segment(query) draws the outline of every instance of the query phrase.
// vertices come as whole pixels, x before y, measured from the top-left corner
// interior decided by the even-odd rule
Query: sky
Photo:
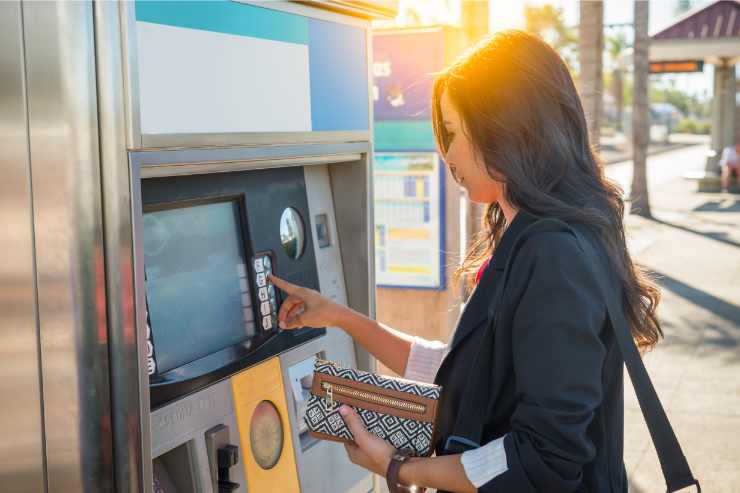
[[[489,0],[490,26],[494,30],[510,27],[521,27],[523,23],[522,9],[524,5],[541,5],[547,3],[563,8],[566,22],[571,25],[576,25],[578,21],[578,0]],[[674,10],[678,0],[650,0],[650,10],[649,29],[652,34],[661,28],[671,23],[675,18]],[[604,24],[617,23],[632,23],[633,1],[627,0],[604,0]],[[693,7],[705,5],[713,0],[696,0],[691,3]]]
[[[523,12],[525,5],[542,5],[547,3],[563,9],[566,25],[577,26],[579,21],[579,0],[489,0],[489,29],[493,31],[509,28],[524,28]],[[482,0],[398,0],[399,14],[394,21],[384,23],[388,25],[404,25],[420,23],[424,25],[443,23],[458,24],[460,20],[461,2]],[[705,64],[703,73],[652,75],[651,84],[655,87],[671,85],[684,92],[702,97],[710,97],[712,92],[713,68],[711,64]],[[622,28],[629,39],[632,35],[631,25],[633,20],[633,0],[604,0],[604,22],[606,36]],[[676,21],[676,10],[679,0],[650,0],[649,30],[652,35]],[[691,0],[692,9],[700,8],[715,0]]]
[[[578,24],[579,11],[578,0],[489,0],[489,27],[493,31],[509,28],[522,28],[524,23],[523,10],[524,5],[541,5],[547,3],[563,9],[566,24],[574,26]],[[667,82],[673,79],[676,88],[685,92],[697,95],[711,95],[711,91],[713,73],[711,65],[705,64],[704,73],[672,75],[653,76],[653,83]],[[652,35],[676,20],[675,11],[677,0],[650,0],[649,31]],[[608,32],[608,24],[632,23],[633,18],[633,0],[604,0],[604,22]],[[712,2],[712,0],[694,0],[691,8],[697,8]]]

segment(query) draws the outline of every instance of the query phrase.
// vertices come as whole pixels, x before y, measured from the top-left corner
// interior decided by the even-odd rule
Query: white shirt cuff
[[[507,460],[503,441],[505,437],[501,437],[478,448],[465,451],[461,456],[461,462],[464,468],[466,474],[471,483],[478,488],[508,470]]]
[[[403,378],[429,383],[433,382],[448,345],[443,342],[438,340],[427,340],[414,335],[411,346],[405,372]]]

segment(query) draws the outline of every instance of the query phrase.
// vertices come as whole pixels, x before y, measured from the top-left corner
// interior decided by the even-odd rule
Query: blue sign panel
[[[393,120],[418,121],[431,119],[431,106],[432,86],[435,75],[444,65],[444,31],[440,29],[431,29],[422,31],[375,33],[373,38],[374,116],[375,122]]]

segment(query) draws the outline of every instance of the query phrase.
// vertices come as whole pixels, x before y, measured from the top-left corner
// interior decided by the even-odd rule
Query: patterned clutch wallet
[[[442,386],[389,376],[384,376],[361,370],[341,367],[334,362],[317,358],[315,362],[311,392],[304,417],[310,435],[318,438],[354,444],[354,438],[338,411],[341,404],[350,405],[356,410],[368,430],[399,449],[410,449],[412,456],[430,456],[433,451],[437,406]]]

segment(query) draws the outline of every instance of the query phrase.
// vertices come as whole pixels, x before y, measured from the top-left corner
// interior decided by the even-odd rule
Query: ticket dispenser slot
[[[298,430],[298,434],[300,446],[302,452],[308,449],[313,445],[318,442],[318,439],[309,435],[309,429],[303,418],[305,415],[313,379],[314,363],[317,357],[322,359],[326,359],[325,351],[320,351],[315,355],[291,366],[288,369],[288,377],[290,381],[291,392],[293,396],[294,408]]]
[[[231,493],[241,486],[232,480],[231,468],[237,465],[239,461],[239,446],[229,443],[229,428],[224,425],[219,425],[205,432],[205,437],[212,487],[214,493]]]

